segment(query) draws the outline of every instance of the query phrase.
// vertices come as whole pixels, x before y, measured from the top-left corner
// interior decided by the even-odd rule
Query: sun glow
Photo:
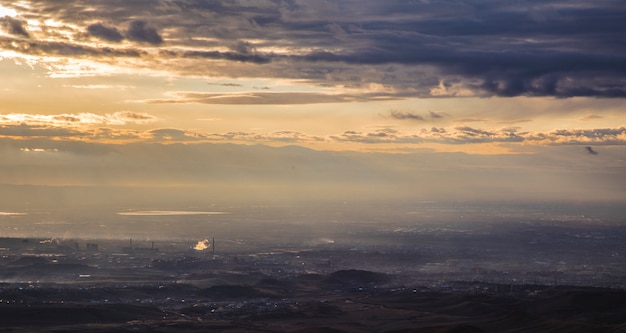
[[[1,5],[0,6],[0,17],[3,17],[8,16],[13,17],[17,16],[17,11],[13,10],[15,9],[5,7]]]

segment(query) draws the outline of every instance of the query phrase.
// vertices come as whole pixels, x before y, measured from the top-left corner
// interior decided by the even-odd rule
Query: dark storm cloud
[[[460,50],[439,46],[407,46],[413,42],[409,39],[399,43],[395,48],[389,46],[383,51],[376,49],[365,49],[340,53],[321,51],[315,52],[302,57],[305,61],[318,62],[340,62],[348,64],[371,65],[401,64],[406,65],[433,65],[443,73],[456,80],[460,77],[480,80],[478,84],[470,82],[466,85],[474,91],[484,91],[484,95],[509,97],[522,95],[529,96],[547,96],[568,97],[579,96],[626,97],[626,86],[623,81],[626,76],[626,56],[619,54],[610,55],[600,54],[584,54],[567,51],[536,51],[532,52],[522,49],[515,51],[492,51]]]
[[[109,27],[105,26],[100,23],[96,23],[88,26],[87,29],[90,35],[106,40],[113,42],[118,42],[122,41],[124,37],[122,35],[117,29],[113,27]]]
[[[524,8],[524,0],[518,4],[469,1],[453,6],[450,2],[442,1],[435,4],[414,5],[407,15],[415,14],[414,18],[360,22],[360,26],[366,33],[350,34],[350,40],[343,49],[330,51],[322,48],[301,57],[302,61],[367,65],[401,64],[406,65],[432,65],[440,71],[442,80],[459,80],[478,94],[486,96],[555,96],[560,97],[583,96],[616,97],[626,96],[624,80],[626,73],[626,51],[622,32],[626,30],[626,8],[618,2],[607,1],[593,4],[571,3],[567,7],[555,0],[539,8],[537,4]],[[445,8],[444,4],[457,9],[457,13]]]
[[[302,79],[322,85],[361,87],[373,82],[394,88],[398,96],[459,96],[458,88],[471,95],[484,96],[626,97],[626,44],[624,40],[626,9],[622,0],[584,1],[580,0],[516,1],[465,0],[417,1],[367,1],[363,0],[323,1],[280,0],[257,1],[177,0],[173,1],[71,0],[60,2],[30,0],[31,17],[52,18],[81,27],[92,36],[117,43],[124,37],[133,41],[150,45],[170,45],[178,50],[161,49],[160,55],[169,60],[179,56],[188,61],[183,64],[169,64],[167,69],[193,75],[229,75],[233,77],[276,77]],[[258,65],[255,69],[199,67],[203,59],[237,62]],[[28,36],[22,22],[5,20],[15,35]],[[128,26],[127,32],[119,32],[112,27]],[[60,41],[75,49],[81,47]]]
[[[137,20],[131,22],[128,29],[127,34],[127,39],[139,42],[144,42],[155,45],[161,44],[164,40],[162,38],[155,29],[149,26],[143,21]]]
[[[0,24],[6,29],[8,33],[28,38],[30,36],[28,32],[24,27],[24,22],[8,16],[4,16],[6,17],[0,18]]]

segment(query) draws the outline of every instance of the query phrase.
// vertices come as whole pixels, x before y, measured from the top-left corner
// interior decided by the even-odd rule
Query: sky
[[[626,3],[620,0],[578,1],[407,0],[399,1],[330,0],[326,1],[284,0],[251,1],[187,0],[116,0],[16,1],[0,0],[0,196],[3,212],[36,210],[51,206],[72,208],[111,204],[158,210],[165,203],[208,205],[216,201],[259,201],[440,200],[626,202]]]

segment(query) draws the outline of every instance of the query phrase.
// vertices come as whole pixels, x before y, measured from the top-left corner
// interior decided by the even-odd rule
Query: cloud
[[[183,92],[174,93],[180,98],[168,99],[161,99],[145,100],[142,102],[152,104],[187,103],[210,104],[228,104],[251,105],[270,105],[293,104],[341,103],[374,100],[391,100],[396,98],[391,95],[374,93],[365,95],[335,94],[308,92],[287,92],[283,93],[261,92],[248,92],[223,94],[211,93]]]
[[[506,120],[498,121],[499,124],[515,124],[531,122],[534,120],[528,119],[509,119],[511,120]],[[468,122],[472,122],[472,120],[470,119],[468,120],[463,120],[461,121]],[[480,121],[485,121],[483,120],[477,120]]]
[[[99,23],[95,23],[88,26],[87,29],[88,33],[93,36],[102,39],[112,42],[121,42],[124,38],[120,32],[116,28],[112,27],[107,27]]]
[[[22,43],[16,38],[0,40],[0,48],[30,55],[65,57],[144,57],[133,64],[137,69],[154,68],[176,75],[199,77],[290,78],[320,85],[366,89],[371,83],[390,88],[397,98],[414,97],[514,96],[593,97],[626,97],[626,47],[622,44],[626,8],[614,1],[593,2],[574,0],[565,5],[561,0],[505,2],[492,2],[482,6],[471,0],[413,1],[377,2],[358,0],[336,3],[308,3],[297,1],[241,2],[181,0],[162,2],[137,1],[125,2],[68,0],[62,3],[32,0],[19,8],[21,17],[28,17],[29,21],[56,22],[41,29],[26,31],[26,23],[13,18],[4,18],[4,24],[15,38],[30,36],[31,43]],[[77,36],[85,30],[89,35],[110,42],[120,42],[125,38],[139,43],[133,49],[103,48]],[[159,46],[158,55],[141,49]],[[155,27],[162,27],[168,43],[160,34]],[[128,25],[124,33],[114,28]],[[239,66],[228,66],[226,62],[237,62]],[[206,58],[216,61],[207,64]]]
[[[208,141],[250,142],[279,143],[300,143],[323,142],[327,140],[321,136],[311,135],[296,131],[282,130],[284,131],[278,131],[267,133],[241,132],[213,133],[198,134],[198,136]]]
[[[253,44],[247,41],[243,41],[239,40],[229,47],[234,51],[241,54],[249,54],[256,53],[257,51]]]
[[[160,53],[171,57],[196,58],[200,58],[218,60],[224,60],[240,62],[245,62],[259,64],[265,64],[270,62],[271,58],[260,54],[252,53],[229,52],[211,51],[187,51],[181,52],[169,50]]]
[[[438,120],[444,118],[448,116],[445,112],[439,112],[429,111],[427,116],[423,116],[416,113],[410,112],[402,112],[395,110],[391,110],[388,116],[393,119],[402,120],[408,120],[423,121],[427,118],[434,120]]]
[[[179,216],[200,215],[220,215],[229,214],[229,212],[209,211],[123,211],[117,213],[118,215],[129,216]]]
[[[0,216],[15,216],[28,215],[28,213],[16,212],[6,212],[2,211],[1,213],[0,211]]]
[[[212,82],[208,82],[207,85],[221,86],[228,87],[240,87],[244,86],[242,84],[234,83],[226,83]]]
[[[446,138],[448,143],[492,143],[496,142],[500,143],[505,142],[521,142],[525,140],[523,136],[518,135],[514,129],[504,129],[491,131],[473,128],[466,126],[459,127],[456,127],[449,137]]]
[[[20,124],[17,125],[0,125],[0,136],[14,137],[17,138],[40,137],[75,137],[82,136],[83,132],[73,129],[56,127]]]
[[[193,136],[188,135],[185,131],[177,129],[154,129],[149,131],[149,133],[155,140],[159,142],[168,141],[183,142],[196,140]]]
[[[68,114],[45,115],[35,114],[4,114],[0,115],[0,125],[4,124],[13,125],[23,125],[62,126],[85,125],[115,125],[138,124],[144,124],[156,121],[158,118],[146,113],[139,113],[127,111],[114,112],[116,113],[102,115],[90,113]]]
[[[358,131],[346,131],[339,135],[329,136],[332,140],[340,142],[355,142],[372,144],[383,143],[420,143],[425,141],[420,136],[411,134],[403,134],[396,130],[389,128],[385,128],[365,133]]]
[[[618,97],[625,95],[626,90],[622,80],[626,72],[616,68],[623,68],[626,61],[623,51],[619,46],[609,45],[621,39],[614,29],[624,29],[624,23],[619,21],[617,12],[624,13],[623,8],[608,4],[588,7],[584,6],[570,8],[562,11],[560,18],[549,18],[541,22],[534,21],[522,7],[494,4],[478,8],[467,3],[454,7],[459,9],[458,13],[446,12],[446,16],[435,17],[442,8],[435,4],[413,5],[413,11],[425,13],[423,17],[394,23],[389,22],[381,23],[368,24],[367,40],[356,47],[337,50],[318,50],[302,56],[303,61],[368,65],[400,64],[416,66],[430,65],[436,68],[444,83],[455,82],[467,92],[479,96],[554,96],[561,97],[584,96]],[[594,13],[590,30],[586,34],[574,24],[583,19],[589,9]],[[578,40],[602,45],[602,52],[591,52],[574,43]],[[471,7],[473,12],[464,12]],[[578,36],[572,31],[580,31]],[[447,95],[457,95],[448,91]]]
[[[27,152],[41,153],[48,152],[58,152],[58,149],[37,148],[24,147],[20,148],[20,151]]]
[[[444,118],[448,116],[448,114],[443,112],[439,112],[429,111],[429,114],[431,118],[435,119],[439,119]]]
[[[424,46],[424,48],[402,47],[397,45],[398,52],[391,53],[381,52],[376,48],[351,51],[344,54],[325,51],[316,51],[300,58],[312,62],[338,62],[359,65],[377,65],[398,64],[419,66],[424,65],[431,65],[438,69],[444,77],[449,75],[449,80],[465,82],[456,86],[455,90],[443,89],[441,84],[422,96],[499,96],[504,97],[527,96],[544,96],[567,97],[583,96],[608,97],[626,97],[626,86],[621,82],[626,73],[615,69],[626,65],[626,56],[616,55],[612,56],[576,53],[563,51],[534,53],[522,50],[508,54],[496,50],[490,51],[462,51],[450,48]],[[405,44],[411,44],[411,40],[406,40]]]
[[[408,112],[402,112],[394,110],[391,110],[389,114],[390,117],[394,119],[405,120],[416,120],[421,121],[425,118],[417,114]]]
[[[579,130],[574,129],[560,130],[556,130],[545,136],[553,141],[563,143],[579,144],[600,142],[604,144],[623,144],[626,139],[626,127],[622,127],[618,128],[589,129]]]
[[[9,50],[24,54],[38,56],[73,57],[81,57],[85,56],[98,57],[139,57],[145,53],[145,51],[136,49],[128,48],[95,47],[66,42],[46,41],[21,40],[12,38],[0,37],[0,49]]]
[[[9,16],[4,16],[6,17],[0,18],[0,24],[11,34],[28,38],[31,36],[24,27],[24,22],[20,20],[13,18]]]
[[[587,115],[581,118],[580,120],[585,121],[590,121],[598,119],[603,119],[604,117],[600,115],[592,114],[588,115]]]
[[[148,26],[146,22],[140,20],[136,20],[131,22],[127,31],[126,35],[128,39],[133,41],[149,43],[149,44],[158,45],[163,43],[163,39],[157,32],[153,27]]]
[[[574,145],[591,143],[599,145],[626,145],[626,128],[577,130],[557,130],[545,133],[541,132],[520,132],[518,128],[507,128],[488,130],[466,126],[459,126],[450,129],[434,127],[430,129],[423,129],[417,132],[402,132],[392,129],[381,129],[369,132],[347,131],[339,135],[329,136],[332,140],[343,142],[354,142],[374,144],[384,143],[411,144],[428,142],[442,144],[470,144],[493,143],[520,143],[538,145]]]
[[[121,112],[116,112],[112,114],[106,114],[104,118],[109,118],[103,123],[111,122],[119,124],[127,124],[131,123],[136,124],[144,124],[154,122],[158,120],[158,118],[149,114],[145,113],[141,113],[128,111],[119,111]]]
[[[598,155],[598,152],[594,150],[591,146],[586,146],[585,148],[588,153],[588,154],[593,155]]]
[[[128,112],[119,112],[106,115],[84,114],[37,115],[10,114],[0,115],[0,137],[25,138],[53,138],[61,141],[104,142],[122,144],[133,142],[140,143],[177,143],[192,144],[218,142],[317,145],[321,147],[331,143],[393,144],[398,146],[428,143],[447,145],[482,144],[507,144],[511,147],[518,143],[518,147],[543,146],[574,145],[588,146],[593,145],[626,145],[626,128],[566,129],[543,132],[524,131],[518,127],[508,127],[496,129],[487,129],[467,126],[423,128],[411,131],[402,131],[396,128],[384,127],[369,131],[347,130],[340,134],[328,135],[318,135],[299,131],[285,130],[266,132],[239,131],[217,132],[208,132],[171,128],[157,128],[142,130],[123,128],[126,125],[155,123],[158,119],[148,114]],[[56,147],[34,142],[31,147],[52,149]]]
[[[296,131],[289,131],[285,130],[283,131],[277,131],[262,135],[255,135],[255,138],[263,141],[270,142],[285,142],[296,143],[313,142],[317,142],[326,141],[323,137],[312,135],[310,135]]]
[[[63,85],[63,87],[73,88],[76,89],[87,89],[91,90],[98,89],[114,89],[125,90],[127,89],[136,88],[136,86],[126,85],[117,85],[97,84],[92,84],[88,85]]]

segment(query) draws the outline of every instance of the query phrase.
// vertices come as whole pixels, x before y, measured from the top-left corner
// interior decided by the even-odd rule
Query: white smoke
[[[205,250],[210,247],[210,241],[207,239],[203,239],[205,240],[198,241],[196,245],[193,248],[194,250],[201,251]]]

